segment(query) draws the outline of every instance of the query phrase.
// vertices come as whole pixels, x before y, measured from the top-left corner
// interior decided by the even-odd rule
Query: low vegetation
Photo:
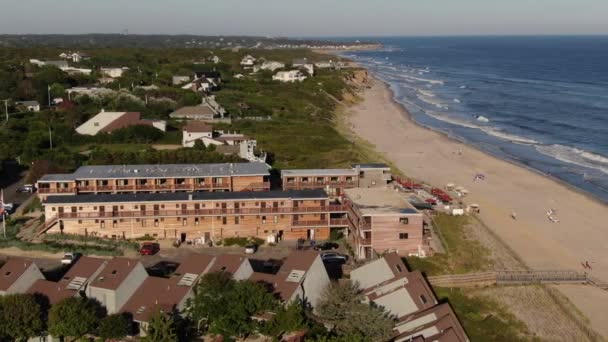
[[[460,289],[434,288],[435,292],[440,300],[448,300],[461,322],[471,341],[536,341],[524,323],[519,320],[503,306],[486,296],[470,295],[467,290]]]
[[[424,258],[408,257],[406,261],[412,270],[419,270],[423,272],[428,276],[448,274],[459,274],[484,271],[491,267],[490,252],[479,241],[468,238],[466,225],[470,222],[468,216],[451,216],[447,214],[439,213],[434,216],[433,222],[434,228],[445,249],[445,253],[438,253],[432,256]]]

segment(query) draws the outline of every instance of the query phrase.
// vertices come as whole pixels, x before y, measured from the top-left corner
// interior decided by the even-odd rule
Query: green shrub
[[[263,245],[265,241],[262,239],[255,237],[230,237],[222,240],[222,244],[225,246],[234,246],[234,245],[243,247],[250,244],[254,244],[257,246]]]

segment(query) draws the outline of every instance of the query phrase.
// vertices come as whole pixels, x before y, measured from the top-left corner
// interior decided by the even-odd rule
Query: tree
[[[98,336],[104,340],[113,339],[120,339],[130,334],[131,330],[131,321],[123,314],[114,314],[106,317],[101,320],[99,324],[98,331]]]
[[[277,308],[278,302],[267,290],[263,285],[249,281],[236,281],[232,279],[230,274],[223,272],[205,274],[195,289],[195,297],[188,302],[188,306],[191,316],[199,331],[208,332],[230,338],[243,335],[252,332],[255,326],[250,317],[254,314]]]
[[[306,314],[302,301],[298,299],[285,306],[280,307],[277,311],[276,314],[272,319],[262,326],[261,331],[263,334],[279,339],[283,334],[303,330],[309,328],[310,322]]]
[[[1,300],[0,305],[0,336],[5,336],[16,341],[25,341],[29,338],[38,336],[42,333],[44,326],[42,318],[42,312],[41,308],[32,295],[24,294],[5,295]]]
[[[322,300],[317,307],[320,318],[326,322],[332,324],[336,333],[341,336],[358,336],[370,341],[384,341],[390,339],[393,333],[394,319],[380,307],[362,302],[363,297],[357,285],[351,282],[335,285],[331,285],[325,289]]]
[[[51,335],[61,337],[71,337],[75,339],[80,337],[88,333],[92,333],[98,325],[103,314],[101,308],[97,303],[87,299],[79,297],[71,297],[65,299],[51,307],[49,311],[48,330]]]
[[[146,336],[140,340],[147,342],[170,342],[178,340],[175,331],[173,319],[165,313],[158,309],[156,312],[152,314],[145,329],[144,329]]]

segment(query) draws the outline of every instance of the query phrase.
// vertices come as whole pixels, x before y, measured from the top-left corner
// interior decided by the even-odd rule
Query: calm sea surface
[[[350,52],[344,55],[361,63],[390,85],[395,94],[395,99],[406,106],[420,124],[445,132],[452,137],[476,146],[496,156],[513,161],[557,178],[586,191],[608,202],[608,37],[452,37],[448,38],[391,38],[379,39],[386,47],[380,51]]]

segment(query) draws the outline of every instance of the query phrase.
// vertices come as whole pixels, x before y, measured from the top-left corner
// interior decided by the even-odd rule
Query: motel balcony
[[[40,188],[36,190],[39,192],[37,193],[46,194],[56,194],[69,193],[73,193],[75,192],[75,188]]]
[[[309,220],[303,221],[295,220],[292,222],[292,226],[297,227],[327,227],[328,223],[327,220]]]

